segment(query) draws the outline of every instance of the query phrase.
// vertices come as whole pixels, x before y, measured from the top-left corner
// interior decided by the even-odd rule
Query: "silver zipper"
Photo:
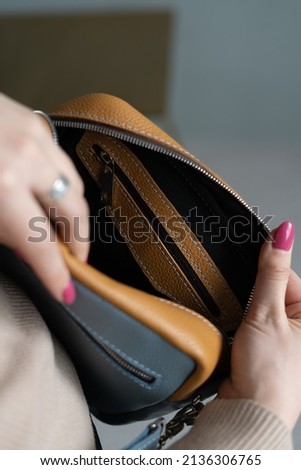
[[[101,344],[98,339],[97,342],[101,349],[112,359],[121,367],[128,372],[141,380],[145,382],[150,383],[154,382],[155,378],[153,375],[149,374],[134,366],[126,360],[122,358],[119,354],[113,351],[110,347],[105,344],[101,342]]]
[[[148,373],[133,365],[128,361],[122,357],[116,352],[113,350],[98,337],[93,334],[92,330],[86,330],[85,326],[81,318],[74,314],[73,310],[65,306],[64,308],[66,309],[71,317],[80,327],[85,329],[86,334],[92,338],[102,350],[122,368],[134,376],[143,381],[150,384],[155,381],[155,376]],[[22,265],[24,265],[27,271],[31,278],[35,278],[34,274],[26,264],[21,260]]]
[[[99,132],[105,135],[116,138],[135,145],[141,146],[150,150],[158,152],[171,157],[186,164],[195,169],[213,181],[233,196],[238,201],[261,223],[269,234],[270,230],[268,226],[245,200],[234,190],[226,184],[217,178],[195,161],[193,161],[186,157],[181,153],[165,147],[165,146],[137,136],[129,132],[113,128],[109,126],[93,123],[52,118],[56,127],[66,127],[91,131],[95,132]],[[255,285],[253,288],[250,295],[245,309],[244,316],[245,317],[253,298]]]
[[[79,327],[84,329],[86,335],[92,339],[102,351],[118,365],[124,370],[139,379],[149,384],[153,383],[155,380],[155,376],[149,373],[134,365],[126,359],[122,357],[119,353],[115,351],[98,336],[94,334],[93,330],[85,325],[80,316],[76,315],[71,308],[65,306],[65,308],[68,312],[70,316],[76,323]]]
[[[44,112],[40,110],[35,110],[32,112],[40,116],[46,121],[49,126],[52,136],[53,141],[55,145],[58,145],[58,138],[56,128],[52,119]]]
[[[251,206],[247,204],[244,200],[237,192],[217,178],[196,162],[192,161],[179,152],[168,148],[162,145],[134,135],[128,132],[106,126],[100,124],[86,123],[74,121],[52,119],[56,127],[67,127],[92,131],[95,132],[99,132],[105,135],[116,138],[135,145],[139,145],[150,150],[157,151],[184,163],[194,168],[219,185],[233,196],[253,215],[257,218],[257,219],[266,229],[269,233],[270,230],[266,223],[261,219]]]

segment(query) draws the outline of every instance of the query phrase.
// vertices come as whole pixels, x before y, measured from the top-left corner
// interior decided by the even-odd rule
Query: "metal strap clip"
[[[185,426],[192,426],[195,422],[201,410],[203,409],[204,405],[199,396],[197,396],[192,402],[178,412],[165,426],[158,443],[158,449],[162,449],[163,447],[169,439],[175,436],[184,429]]]

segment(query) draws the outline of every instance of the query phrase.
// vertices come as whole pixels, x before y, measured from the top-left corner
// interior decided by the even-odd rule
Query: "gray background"
[[[170,57],[166,111],[160,116],[151,116],[237,189],[251,205],[257,205],[262,216],[273,215],[272,228],[287,219],[293,220],[297,230],[293,264],[294,268],[301,274],[301,212],[300,207],[301,133],[301,96],[300,92],[301,74],[301,2],[297,0],[165,0],[108,1],[102,0],[26,0],[0,0],[0,13],[25,13],[47,11],[63,12],[86,11],[90,10],[109,11],[122,7],[123,10],[168,8],[173,12],[174,18]],[[140,425],[117,429],[101,425],[104,447],[117,448],[127,441]],[[301,449],[301,422],[298,422],[294,435],[296,449]]]

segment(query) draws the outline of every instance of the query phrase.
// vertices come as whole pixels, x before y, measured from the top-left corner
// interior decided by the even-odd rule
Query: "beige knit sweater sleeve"
[[[89,412],[80,384],[73,366],[62,348],[52,336],[35,308],[25,295],[8,279],[0,273],[0,449],[93,449],[95,445]],[[280,420],[268,410],[251,401],[216,400],[206,406],[190,433],[172,447],[180,449],[291,449],[291,435]]]
[[[61,347],[51,335],[36,309],[25,295],[9,280],[0,274],[0,449],[93,449],[95,445],[90,417],[80,384],[75,371],[69,359]]]
[[[201,412],[197,421],[190,432],[183,438],[172,446],[173,449],[190,449],[225,450],[229,449],[244,450],[278,450],[283,449],[287,450],[292,449],[292,441],[291,434],[282,421],[268,409],[251,400],[234,400],[216,399],[209,403],[205,407]]]

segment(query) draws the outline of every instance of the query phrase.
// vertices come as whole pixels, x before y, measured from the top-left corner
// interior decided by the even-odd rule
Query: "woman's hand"
[[[301,280],[290,268],[292,247],[294,236],[294,226],[289,222],[284,222],[273,234],[274,241],[267,241],[263,246],[260,256],[254,296],[249,310],[234,339],[231,364],[231,376],[221,386],[219,393],[220,398],[247,398],[255,400],[274,411],[284,422],[290,430],[294,427],[301,410]]]
[[[89,233],[88,218],[88,207],[83,195],[84,190],[83,184],[70,159],[58,146],[54,145],[49,131],[40,118],[30,110],[0,93],[0,243],[5,245],[16,251],[35,272],[52,294],[59,300],[71,303],[74,299],[75,293],[73,285],[70,281],[70,275],[64,263],[54,236],[53,228],[48,217],[50,207],[55,209],[55,217],[63,220],[64,228],[63,232],[70,242],[70,250],[82,260],[86,260],[89,248],[88,237]],[[46,239],[29,241],[30,237],[30,226],[37,217],[46,217],[44,228],[47,232]],[[51,201],[49,194],[55,181],[62,176],[65,177],[69,183],[66,193],[61,199]],[[81,239],[76,238],[75,233],[80,234]],[[73,229],[78,224],[77,231]]]

